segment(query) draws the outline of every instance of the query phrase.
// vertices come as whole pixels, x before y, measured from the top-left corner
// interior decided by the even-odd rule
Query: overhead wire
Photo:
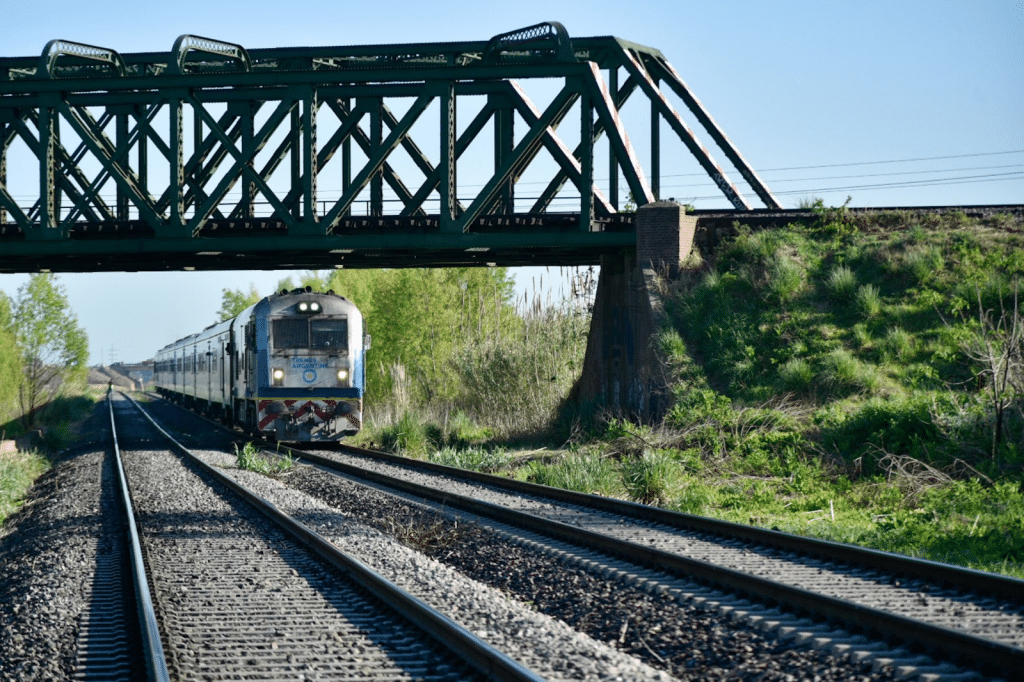
[[[777,195],[810,194],[820,192],[836,192],[871,189],[884,189],[900,187],[927,187],[1015,180],[1024,175],[1024,171],[903,181],[899,182],[788,190],[772,190]],[[823,168],[830,168],[966,158],[1024,153],[1024,149],[1018,150],[911,158],[772,168],[759,170],[759,174],[781,171]],[[795,178],[771,178],[770,183],[802,182],[909,175],[981,170],[994,170],[1004,168],[1024,168],[1022,164],[1005,164],[994,166],[977,166],[958,168],[930,169],[881,173]],[[701,183],[661,185],[661,194],[688,188],[716,188],[710,180]],[[700,176],[708,177],[705,172],[660,175],[661,179]],[[547,185],[550,181],[524,181],[516,183],[517,187]],[[721,193],[709,196],[687,197],[691,201],[721,199]],[[484,186],[481,184],[460,184],[460,187],[467,189]],[[13,195],[14,199],[29,199],[36,198],[29,195]],[[595,183],[607,182],[607,178],[595,177]],[[391,187],[385,187],[385,194],[393,194]],[[752,196],[753,192],[740,192]]]

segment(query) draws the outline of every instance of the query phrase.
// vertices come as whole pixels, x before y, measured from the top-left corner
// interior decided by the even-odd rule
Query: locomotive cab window
[[[347,349],[347,335],[348,327],[347,318],[326,318],[289,317],[271,320],[273,339],[273,347],[278,350],[285,349]]]
[[[309,319],[304,317],[290,317],[271,320],[274,347],[278,349],[304,349],[309,347]]]
[[[347,349],[347,318],[331,319],[320,318],[310,320],[311,334],[311,348],[318,349]]]

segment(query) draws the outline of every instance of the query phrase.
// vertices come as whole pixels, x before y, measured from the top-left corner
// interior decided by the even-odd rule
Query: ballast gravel
[[[405,537],[407,541],[463,574],[487,584],[592,637],[684,680],[841,681],[894,680],[892,669],[874,671],[849,660],[809,649],[796,648],[748,625],[728,619],[716,611],[693,604],[681,604],[666,595],[656,596],[511,542],[481,527],[460,525],[434,511],[312,468],[300,467],[285,476],[284,481],[373,526]]]
[[[22,506],[10,517],[0,531],[0,681],[69,680],[76,664],[78,619],[89,607],[97,553],[106,549],[102,531],[106,523],[101,506],[101,484],[103,478],[113,475],[110,466],[104,466],[104,412],[96,410],[86,423],[87,443],[65,453],[31,488]]]
[[[564,623],[510,598],[504,593],[465,576],[452,568],[398,543],[391,537],[300,491],[265,476],[235,468],[235,456],[213,451],[194,451],[197,455],[277,506],[329,540],[343,551],[354,556],[403,589],[410,592],[530,669],[549,680],[640,681],[648,680],[668,682],[672,677],[576,630]]]

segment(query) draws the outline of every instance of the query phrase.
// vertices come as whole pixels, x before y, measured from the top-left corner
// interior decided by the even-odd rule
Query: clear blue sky
[[[315,0],[299,3],[252,1],[246,3],[188,0],[153,4],[66,0],[37,3],[0,0],[1,56],[38,55],[49,39],[60,38],[108,47],[123,52],[169,50],[177,35],[191,33],[256,47],[476,40],[546,20],[562,21],[572,36],[613,35],[660,49],[785,206],[811,196],[839,205],[850,195],[853,206],[886,206],[1024,203],[1024,1],[930,1],[685,2],[677,0],[590,1],[533,0],[499,3],[474,1],[361,3]],[[213,322],[224,288],[256,287],[267,294],[287,272],[61,274],[74,312],[90,336],[91,362],[144,360],[162,345]],[[664,161],[663,196],[691,202],[702,208],[726,207],[681,148]],[[0,289],[13,297],[25,275],[0,275]],[[527,292],[540,273],[528,271],[517,275]]]

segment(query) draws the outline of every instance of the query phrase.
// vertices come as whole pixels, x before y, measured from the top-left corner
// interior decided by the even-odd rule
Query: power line
[[[759,173],[780,171],[843,167],[867,165],[874,165],[948,159],[1001,155],[1024,153],[1024,150],[1011,150],[1007,151],[979,153],[903,159],[884,160],[803,166],[759,169],[754,169]],[[664,175],[660,177],[682,177],[707,175],[701,172]]]
[[[855,162],[849,163],[794,167],[783,168],[765,169],[765,171],[791,170],[834,167],[883,164],[950,159],[1011,154],[1024,153],[1024,150],[1012,150],[1008,151],[939,156],[877,161]]]
[[[772,184],[791,182],[798,182],[877,177],[887,177],[903,175],[928,174],[935,173],[980,170],[991,170],[1005,168],[1024,168],[1019,164],[1009,164],[1007,165],[979,167],[956,168],[916,171],[906,171],[890,173],[859,174],[853,175],[776,179],[771,180]],[[699,187],[713,186],[709,180],[708,182],[674,185],[670,186],[674,188]]]
[[[861,189],[886,189],[900,187],[928,187],[1003,181],[1007,180],[1024,179],[1010,176],[1022,176],[1024,172],[1008,174],[997,174],[993,176],[970,176],[966,178],[946,178],[917,181],[911,181],[900,183],[883,183],[853,186],[790,190],[772,192],[776,195],[784,195],[809,194],[831,192],[843,192]],[[688,198],[692,201],[720,199],[722,195],[712,195]]]
[[[993,178],[998,179],[1002,176],[1017,175],[1022,173],[1009,173],[973,176],[966,176],[959,178],[941,178],[893,183],[807,190],[795,190],[773,191],[774,194],[787,194],[832,191],[845,191],[853,189],[876,189],[903,186],[938,186],[952,184],[969,184],[959,180],[971,180],[975,178]],[[765,169],[761,173],[776,171],[843,167],[977,157],[1024,153],[1024,149],[1005,151],[886,160]],[[814,181],[933,173],[1022,167],[1018,164],[1007,164],[998,166],[970,167],[959,169],[940,169],[852,175],[781,179],[772,179],[771,183]],[[668,189],[680,189],[690,187],[709,187],[709,183],[662,186],[662,193]],[[707,175],[701,171],[696,173],[670,174],[661,175],[662,179]],[[516,186],[547,185],[550,181],[529,181],[516,183]],[[14,195],[13,199],[37,199],[36,195]],[[607,178],[597,177],[594,182],[606,182]],[[461,185],[467,189],[484,185]],[[721,198],[717,195],[710,197],[699,197],[698,199]],[[225,198],[231,201],[233,193],[229,193]],[[384,190],[389,193],[393,193],[389,187]],[[114,197],[104,198],[110,202]],[[996,180],[975,180],[979,182]]]

